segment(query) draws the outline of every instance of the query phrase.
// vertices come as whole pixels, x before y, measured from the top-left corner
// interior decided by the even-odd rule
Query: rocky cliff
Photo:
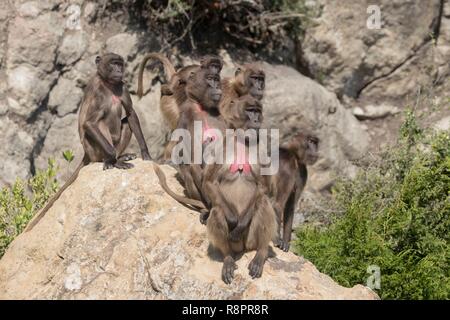
[[[444,0],[395,2],[384,0],[377,1],[381,11],[382,29],[367,29],[366,22],[368,17],[367,8],[371,1],[313,1],[304,2],[314,12],[297,49],[283,55],[296,56],[301,66],[268,66],[267,94],[264,105],[267,124],[280,130],[284,139],[306,123],[320,132],[325,152],[316,184],[308,187],[314,192],[330,186],[334,171],[350,174],[354,171],[350,163],[369,149],[392,140],[398,126],[401,109],[415,99],[414,95],[419,90],[433,86],[432,105],[420,105],[431,124],[439,121],[439,127],[450,126],[450,110],[437,107],[447,103],[450,92],[449,76],[450,42],[450,3]],[[125,10],[106,11],[108,1],[73,0],[69,1],[53,0],[33,1],[15,0],[0,2],[0,145],[0,186],[11,184],[18,177],[28,177],[39,168],[45,167],[49,157],[55,157],[60,165],[59,178],[64,181],[77,165],[76,160],[68,167],[61,156],[62,150],[71,149],[80,158],[82,151],[77,134],[77,112],[83,89],[94,72],[94,57],[101,52],[112,51],[124,56],[127,62],[127,81],[153,157],[160,156],[168,133],[158,110],[160,78],[156,69],[145,73],[145,84],[149,91],[140,102],[135,95],[137,66],[146,52],[160,50],[162,45],[157,31],[145,26],[145,18],[130,17]],[[235,65],[249,59],[267,59],[257,54],[240,56],[243,48],[238,49],[225,42],[221,47],[212,49],[226,60],[223,76],[230,75]],[[179,52],[178,48],[172,47],[167,53],[174,62],[185,64],[192,61],[192,54]]]
[[[21,235],[12,243],[0,262],[0,299],[378,299],[377,295],[366,287],[359,285],[352,288],[345,288],[337,284],[329,277],[321,273],[308,261],[301,257],[272,248],[270,257],[266,264],[262,278],[252,280],[248,274],[247,266],[255,252],[245,253],[238,261],[236,276],[231,285],[225,285],[220,278],[222,264],[220,255],[209,247],[205,227],[199,223],[198,213],[185,208],[163,192],[152,169],[152,163],[135,160],[135,168],[126,171],[115,169],[103,171],[101,164],[92,164],[82,170],[78,179],[66,191],[34,229]],[[171,187],[181,193],[182,188],[174,177],[174,169],[164,166]]]

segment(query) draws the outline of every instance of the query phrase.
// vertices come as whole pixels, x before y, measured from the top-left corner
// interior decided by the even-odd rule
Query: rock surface
[[[68,188],[40,222],[29,232],[21,235],[12,243],[0,262],[0,299],[378,299],[377,295],[364,286],[358,285],[352,288],[345,288],[337,284],[329,277],[319,272],[311,263],[300,257],[274,249],[266,264],[262,278],[251,281],[246,267],[255,252],[246,253],[239,259],[235,279],[229,287],[220,280],[221,256],[208,246],[205,227],[199,223],[197,213],[185,208],[173,200],[162,191],[153,172],[152,163],[135,160],[135,168],[127,171],[113,170],[103,171],[101,163],[92,164],[82,170],[78,179]],[[163,167],[172,188],[181,194],[182,188],[173,176],[174,170],[169,167]]]
[[[430,34],[439,32],[439,22],[441,18],[441,7],[445,1],[437,0],[425,1],[415,0],[403,2],[384,0],[375,2],[367,0],[354,2],[350,0],[336,1],[317,0],[314,5],[321,8],[319,17],[306,31],[306,36],[302,45],[304,53],[304,59],[316,79],[322,78],[325,85],[340,95],[346,95],[350,97],[357,98],[363,90],[370,89],[382,82],[389,76],[402,67],[419,54],[421,49],[433,40]],[[409,90],[408,84],[413,86],[430,75],[420,75],[419,70],[414,70],[414,79],[405,75],[412,76],[408,71],[401,77],[404,81],[400,83],[389,82],[384,84],[384,89],[389,88],[389,95],[399,96]],[[375,4],[379,11],[380,22],[379,29],[375,24],[371,24],[371,16],[375,13],[368,7]]]

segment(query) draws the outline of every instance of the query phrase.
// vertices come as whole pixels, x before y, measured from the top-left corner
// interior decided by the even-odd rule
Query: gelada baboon
[[[276,175],[269,176],[265,176],[265,181],[276,215],[278,224],[277,237],[273,244],[284,251],[289,251],[295,207],[307,182],[307,165],[312,165],[318,160],[318,151],[319,139],[315,136],[306,132],[296,134],[288,143],[281,146],[279,150],[279,170]],[[281,221],[283,233],[282,238],[280,235]]]
[[[236,98],[230,101],[228,109],[227,116],[224,120],[228,128],[235,129],[244,129],[242,130],[253,129],[258,130],[261,126],[263,121],[262,106],[261,102],[252,96],[248,94],[238,98]]]
[[[69,179],[33,220],[28,225],[26,231],[31,230],[60,196],[65,189],[76,179],[82,167],[92,162],[104,162],[104,169],[116,168],[123,169],[133,168],[133,164],[125,162],[137,157],[133,154],[123,154],[129,144],[132,134],[135,134],[144,160],[151,160],[146,143],[143,136],[138,117],[133,108],[130,95],[123,81],[124,71],[124,60],[120,55],[108,53],[101,56],[97,56],[95,62],[97,66],[97,73],[90,81],[85,89],[79,112],[79,134],[84,151],[84,155],[81,163]],[[122,118],[123,108],[126,116]]]
[[[265,74],[259,63],[250,63],[236,69],[235,76],[236,77],[223,79],[222,84],[223,93],[219,108],[220,113],[226,121],[231,116],[229,113],[230,102],[238,98],[245,95],[250,95],[259,101],[263,98],[265,87]]]
[[[250,129],[259,129],[263,120],[261,103],[250,95],[245,95],[231,102],[232,113],[233,117],[229,119],[233,121],[226,127],[236,129],[241,129],[245,130]],[[200,222],[205,225],[209,214],[209,208],[201,201],[178,195],[172,190],[168,186],[166,182],[166,177],[158,165],[154,164],[154,168],[163,189],[173,198],[184,205],[194,207],[201,212],[200,217]],[[192,193],[186,192],[190,194]]]
[[[261,126],[263,119],[262,109],[262,105],[260,101],[248,94],[230,101],[228,114],[229,116],[225,121],[227,128],[235,129],[240,129],[244,130],[253,129],[257,131]],[[209,215],[209,211],[203,210],[200,215],[200,222],[205,225],[207,220]]]
[[[275,214],[268,198],[259,170],[259,165],[248,163],[248,149],[245,144],[236,139],[234,164],[209,164],[205,166],[202,187],[206,202],[211,209],[207,223],[207,231],[211,244],[221,252],[224,258],[222,272],[222,280],[228,284],[232,281],[236,267],[233,255],[248,250],[256,250],[256,253],[248,267],[251,278],[261,277],[263,271],[263,267],[268,255],[270,241],[274,239],[276,232],[276,221]]]
[[[197,71],[201,68],[205,68],[210,71],[208,72],[220,74],[223,65],[220,57],[212,55],[207,55],[200,60],[200,65],[192,65],[181,68],[177,71],[167,57],[159,53],[150,53],[144,57],[144,58],[140,65],[138,76],[138,86],[137,93],[140,98],[143,96],[143,75],[147,62],[151,59],[160,61],[163,65],[168,83],[161,86],[161,92],[160,109],[164,118],[167,122],[171,130],[175,129],[178,123],[180,111],[179,109],[181,105],[187,98],[185,91],[185,85],[191,73]]]
[[[177,128],[190,131],[191,141],[183,141],[186,150],[194,150],[194,144],[199,142],[194,140],[194,122],[198,121],[202,123],[202,141],[203,147],[206,147],[209,143],[217,138],[214,134],[216,129],[223,133],[225,129],[225,122],[219,117],[217,106],[222,94],[219,74],[206,68],[201,68],[195,72],[192,72],[186,84],[186,89],[187,99],[181,106],[180,118],[178,123]],[[184,182],[188,197],[197,200],[203,200],[200,188],[202,173],[201,164],[196,164],[192,161],[193,156],[192,153],[187,157],[191,160],[190,164],[179,164],[179,170],[180,176]]]

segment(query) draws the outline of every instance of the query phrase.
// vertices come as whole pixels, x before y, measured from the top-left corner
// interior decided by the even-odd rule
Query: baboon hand
[[[113,167],[120,169],[130,169],[134,167],[135,166],[131,163],[127,163],[120,160],[117,160],[113,165]]]
[[[118,156],[118,160],[125,161],[130,161],[136,159],[136,154],[128,153],[126,154],[124,154],[119,157]]]
[[[232,281],[234,277],[234,272],[237,267],[232,257],[228,256],[229,257],[225,257],[222,270],[222,280],[227,284],[231,284]]]
[[[283,244],[283,241],[280,236],[277,236],[276,239],[273,240],[274,246],[281,249]]]
[[[280,248],[282,250],[285,252],[288,252],[290,247],[290,243],[285,241],[282,241],[282,244]]]
[[[264,259],[257,254],[252,260],[249,265],[248,268],[249,270],[249,274],[253,279],[261,277],[263,271],[264,261],[265,263]]]

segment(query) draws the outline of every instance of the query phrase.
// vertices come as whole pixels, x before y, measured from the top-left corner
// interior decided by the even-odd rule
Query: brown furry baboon
[[[245,130],[250,129],[259,129],[263,120],[261,103],[250,95],[246,95],[232,101],[231,103],[232,113],[233,117],[230,118],[231,121],[227,126],[234,129],[241,129]],[[200,222],[205,225],[209,214],[209,209],[204,205],[199,205],[198,200],[191,199],[180,195],[178,195],[168,188],[165,182],[166,180],[163,172],[156,165],[155,171],[157,174],[161,185],[166,192],[176,200],[181,203],[188,206],[193,206],[200,210]],[[190,191],[188,194],[192,194]]]
[[[222,94],[220,83],[220,77],[218,73],[211,71],[207,68],[201,68],[195,72],[192,72],[186,84],[186,91],[187,99],[180,107],[181,111],[177,129],[185,129],[190,132],[191,140],[182,142],[188,150],[194,150],[194,143],[201,143],[205,146],[215,139],[215,129],[224,132],[225,128],[225,124],[219,116],[217,106]],[[200,188],[202,172],[201,164],[197,164],[193,163],[192,151],[187,157],[192,161],[188,164],[179,164],[179,170],[180,176],[184,182],[188,197],[197,200],[203,200]],[[194,121],[199,121],[202,126],[202,142],[198,141],[194,142]]]
[[[219,105],[219,111],[226,121],[231,116],[230,111],[230,103],[237,98],[247,95],[251,96],[258,100],[263,98],[265,87],[265,74],[259,63],[250,63],[236,69],[234,78],[227,78],[222,80],[222,85],[223,93],[221,101]]]
[[[315,136],[309,133],[298,133],[287,143],[281,146],[279,150],[279,169],[276,175],[269,176],[265,176],[265,182],[276,214],[278,225],[277,234],[277,238],[274,242],[275,245],[284,251],[289,251],[295,207],[307,182],[307,165],[312,165],[318,160],[318,151],[319,139]],[[280,237],[280,230],[282,224],[283,235]]]
[[[222,273],[222,280],[228,284],[232,281],[236,267],[233,255],[248,250],[257,250],[255,256],[249,264],[249,273],[252,278],[260,277],[263,271],[263,267],[268,255],[270,241],[274,239],[276,232],[276,221],[275,214],[266,193],[257,164],[250,164],[247,155],[248,149],[243,142],[235,141],[235,161],[231,164],[209,164],[205,166],[202,184],[202,190],[205,196],[205,200],[211,209],[207,223],[208,236],[212,245],[220,251],[224,258]]]
[[[124,61],[122,57],[112,52],[96,57],[97,73],[90,81],[85,90],[79,113],[79,133],[84,152],[83,160],[69,179],[33,220],[28,224],[26,231],[31,230],[50,208],[68,186],[74,182],[82,167],[92,162],[104,162],[104,169],[116,168],[123,169],[133,168],[133,164],[125,162],[137,157],[133,154],[123,154],[134,132],[144,160],[151,160],[138,117],[133,108],[130,95],[123,81],[124,71]],[[124,109],[126,117],[121,117]]]
[[[167,122],[171,130],[175,129],[178,123],[181,105],[187,98],[185,91],[185,86],[189,76],[193,72],[195,72],[202,68],[206,68],[212,73],[220,74],[223,65],[220,57],[211,55],[207,55],[200,60],[200,65],[192,65],[180,68],[177,72],[171,62],[163,54],[157,53],[150,53],[144,57],[144,58],[140,65],[138,76],[138,86],[137,93],[140,98],[143,96],[143,73],[148,60],[153,59],[160,61],[163,65],[168,83],[161,86],[161,94],[160,109],[164,118]]]
[[[227,128],[236,129],[244,129],[242,130],[253,129],[257,130],[261,127],[263,120],[263,116],[262,111],[263,107],[260,101],[252,96],[248,94],[237,98],[230,101],[228,108],[227,117],[223,119],[227,123]]]

